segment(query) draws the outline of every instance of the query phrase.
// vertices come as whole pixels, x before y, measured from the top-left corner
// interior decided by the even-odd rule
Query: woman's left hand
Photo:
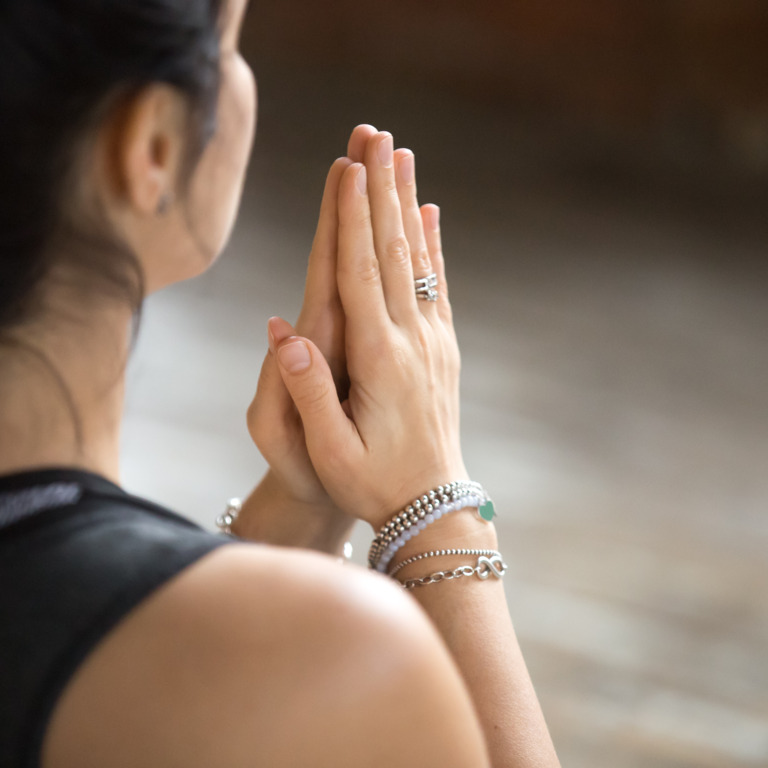
[[[271,468],[245,504],[234,529],[237,535],[270,543],[310,547],[338,553],[354,521],[340,510],[328,495],[317,476],[307,452],[302,422],[282,380],[274,355],[276,346],[290,336],[299,335],[312,339],[328,361],[341,399],[345,399],[348,388],[344,331],[344,317],[337,288],[338,208],[337,201],[340,181],[347,168],[364,157],[369,140],[378,133],[372,126],[361,125],[354,130],[349,142],[348,155],[335,161],[328,174],[316,233],[310,255],[303,306],[295,329],[281,318],[272,318],[269,323],[269,351],[263,365],[256,395],[248,411],[248,425],[251,436]]]

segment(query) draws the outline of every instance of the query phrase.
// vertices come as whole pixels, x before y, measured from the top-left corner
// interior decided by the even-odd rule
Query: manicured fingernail
[[[380,162],[384,167],[391,167],[393,163],[393,154],[394,150],[393,145],[393,138],[391,134],[386,134],[384,139],[380,141],[378,148],[378,154]]]
[[[291,373],[299,373],[305,370],[310,366],[311,358],[309,350],[306,344],[300,340],[284,344],[278,351],[278,357],[281,364]]]
[[[440,208],[435,205],[431,205],[427,207],[427,219],[428,219],[427,223],[430,228],[434,231],[438,231],[440,227]]]
[[[274,316],[268,320],[268,336],[270,349],[274,353],[278,344],[289,337],[294,335],[293,330],[289,324],[278,316]]]
[[[415,175],[415,159],[413,154],[410,153],[401,157],[398,168],[401,181],[404,184],[409,185],[413,183]]]
[[[357,187],[359,192],[364,196],[367,192],[367,172],[365,166],[362,166],[359,171],[357,177]]]

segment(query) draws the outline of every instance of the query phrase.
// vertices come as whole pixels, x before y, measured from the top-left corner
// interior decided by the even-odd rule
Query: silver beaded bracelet
[[[242,502],[239,498],[234,498],[229,500],[225,511],[216,518],[216,524],[220,531],[230,536],[234,535],[230,527],[233,525],[242,509]]]
[[[498,551],[486,549],[460,549],[437,550],[413,556],[397,564],[388,574],[393,579],[399,571],[411,564],[428,558],[449,556],[464,555],[486,556],[499,555]]]
[[[397,552],[407,541],[417,536],[428,526],[446,514],[463,509],[473,507],[477,508],[479,518],[489,523],[496,515],[494,506],[489,496],[479,483],[468,481],[457,481],[437,487],[415,500],[389,521],[380,529],[369,550],[368,560],[370,568],[383,573]]]
[[[489,557],[479,556],[476,566],[461,566],[453,570],[436,572],[424,577],[407,580],[401,584],[406,589],[410,589],[462,578],[475,575],[478,579],[485,581],[492,575],[497,579],[502,579],[508,568],[499,552]]]

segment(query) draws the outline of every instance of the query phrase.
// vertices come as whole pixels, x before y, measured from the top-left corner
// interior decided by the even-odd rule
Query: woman
[[[448,493],[447,483],[468,481],[458,438],[458,356],[442,262],[437,207],[417,204],[412,152],[393,149],[392,136],[360,125],[329,173],[309,269],[305,302],[296,330],[277,317],[269,322],[270,350],[248,418],[252,434],[271,470],[230,523],[236,537],[214,536],[120,489],[118,448],[124,372],[136,314],[144,295],[203,272],[223,249],[234,221],[255,123],[254,78],[236,48],[246,0],[3,0],[0,6],[0,548],[1,766],[65,768],[240,766],[554,766],[558,764],[506,610],[494,525],[472,513],[487,497],[478,488],[460,485],[452,501],[399,512],[430,489]],[[414,588],[408,593],[392,580],[309,550],[337,553],[355,517],[379,530],[396,515],[400,530],[382,529],[371,562]],[[427,556],[436,549],[460,549],[483,554]],[[454,583],[423,577],[439,570]]]

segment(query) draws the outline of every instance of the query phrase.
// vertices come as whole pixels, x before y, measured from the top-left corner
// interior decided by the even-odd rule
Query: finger
[[[256,445],[268,461],[279,460],[273,454],[275,446],[286,446],[285,437],[291,434],[297,417],[291,396],[285,386],[275,357],[276,341],[286,338],[292,334],[293,330],[287,322],[279,318],[270,318],[268,329],[270,350],[263,363],[255,396],[248,410],[247,423],[250,435]]]
[[[364,162],[366,147],[371,138],[377,135],[378,131],[373,125],[363,124],[357,126],[353,131],[349,140],[347,156],[354,162]]]
[[[354,460],[355,456],[363,447],[354,424],[345,413],[339,401],[331,372],[321,352],[311,341],[303,337],[291,336],[277,345],[276,358],[284,384],[302,420],[307,448],[310,456],[328,461],[328,456],[343,457],[345,461]]]
[[[277,348],[283,341],[291,336],[297,335],[290,323],[279,317],[271,317],[268,322],[268,331],[269,349],[273,355],[277,353]]]
[[[403,324],[413,319],[418,311],[413,286],[413,271],[409,246],[403,224],[402,212],[395,177],[393,139],[391,134],[384,132],[368,143],[366,154],[366,166],[368,173],[368,185],[375,251],[380,264],[382,282],[387,308],[391,317],[396,323]]]
[[[340,182],[346,169],[352,162],[347,158],[340,158],[332,165],[327,178],[321,208],[318,226],[310,255],[303,306],[296,326],[298,333],[312,338],[328,360],[341,393],[346,392],[347,388],[343,314],[338,292],[337,275],[338,221],[338,195]]]
[[[440,317],[448,323],[452,323],[452,314],[450,305],[448,285],[446,278],[445,265],[442,247],[440,223],[440,208],[433,204],[426,204],[420,208],[423,225],[423,229],[433,271],[437,275],[439,296],[436,304]]]
[[[428,248],[424,231],[424,225],[420,209],[418,204],[415,171],[415,158],[412,151],[405,149],[400,149],[395,154],[397,188],[400,200],[404,228],[409,244],[413,273],[415,279],[426,277],[434,272],[433,266]],[[434,309],[434,302],[419,301],[420,308],[429,311]]]
[[[272,353],[268,353],[263,363],[255,396],[247,412],[247,424],[249,433],[253,441],[268,461],[273,459],[265,449],[270,442],[274,445],[276,437],[288,433],[288,426],[295,411],[291,398],[283,382],[275,357]]]
[[[298,326],[312,321],[315,314],[321,311],[328,305],[338,301],[338,294],[336,276],[336,257],[338,245],[338,191],[342,176],[352,162],[347,158],[339,158],[333,164],[327,176],[318,223],[309,259],[303,306]],[[323,349],[321,340],[314,339]]]
[[[360,164],[354,164],[347,169],[341,181],[339,196],[339,239],[337,276],[340,296],[346,318],[347,340],[352,343],[359,339],[363,343],[367,343],[379,337],[382,330],[390,324],[382,287],[380,265],[375,253],[371,224],[371,218],[367,188],[367,168]]]

